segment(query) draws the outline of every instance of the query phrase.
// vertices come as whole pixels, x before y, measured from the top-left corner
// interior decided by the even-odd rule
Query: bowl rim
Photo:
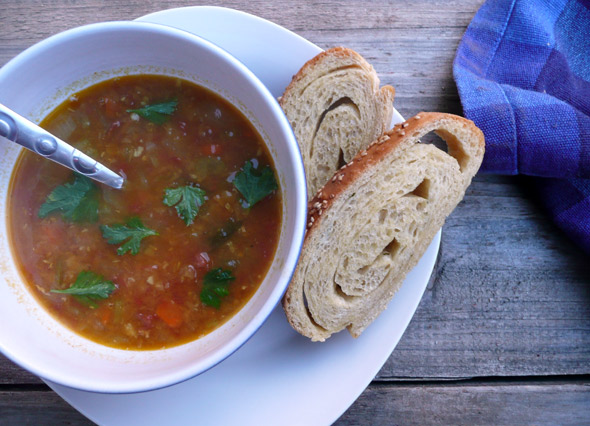
[[[307,194],[305,182],[305,173],[301,153],[290,124],[283,111],[275,98],[257,76],[240,61],[224,49],[209,41],[190,32],[164,25],[137,21],[112,21],[89,24],[69,29],[51,36],[31,46],[20,53],[0,68],[0,85],[4,78],[40,54],[58,48],[63,43],[80,36],[96,36],[113,31],[144,31],[167,37],[175,37],[203,46],[237,69],[259,93],[272,112],[280,130],[287,142],[286,146],[296,183],[293,187],[295,209],[288,214],[293,216],[293,238],[285,243],[287,247],[281,269],[285,271],[277,281],[260,309],[242,329],[225,344],[201,361],[191,363],[163,376],[139,379],[129,383],[110,384],[93,382],[71,372],[64,375],[62,371],[46,368],[42,365],[34,365],[22,359],[0,340],[0,352],[12,361],[41,378],[62,385],[91,392],[110,393],[132,393],[149,391],[173,385],[190,379],[212,368],[230,356],[248,341],[265,322],[281,300],[293,275],[302,247],[305,231],[307,212]],[[286,212],[282,212],[284,221]]]

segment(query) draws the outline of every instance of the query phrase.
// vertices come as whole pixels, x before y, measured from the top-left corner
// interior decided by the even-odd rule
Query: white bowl
[[[6,214],[8,189],[11,173],[20,150],[18,146],[5,140],[0,141],[0,284],[0,351],[10,359],[37,375],[63,385],[89,391],[113,393],[136,392],[164,387],[193,377],[216,365],[240,347],[263,323],[282,297],[294,269],[303,239],[306,210],[305,179],[301,157],[291,129],[277,102],[259,80],[242,64],[222,49],[192,34],[161,25],[135,22],[111,22],[91,25],[70,30],[52,37],[28,49],[0,69],[0,101],[20,114],[37,122],[74,92],[114,76],[145,73],[178,76],[209,88],[234,104],[249,118],[265,140],[275,163],[283,196],[283,220],[277,252],[270,269],[259,289],[243,309],[224,325],[201,339],[169,349],[150,351],[130,351],[111,348],[90,341],[69,330],[41,308],[24,284],[15,264],[7,236]]]

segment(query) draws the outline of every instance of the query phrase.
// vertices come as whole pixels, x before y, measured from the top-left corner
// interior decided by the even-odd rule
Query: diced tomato
[[[175,328],[179,326],[183,323],[183,318],[182,311],[181,307],[172,301],[168,300],[164,300],[159,303],[156,309],[156,315],[161,319],[169,326]]]
[[[102,99],[106,116],[109,118],[116,118],[119,116],[121,109],[118,104],[117,102],[110,98],[106,97]]]
[[[202,150],[203,155],[211,156],[213,155],[217,156],[221,154],[222,150],[222,146],[219,144],[206,144],[201,147],[201,152]]]
[[[211,265],[211,261],[209,256],[207,252],[202,252],[196,255],[193,265],[198,271],[205,271],[209,270]]]

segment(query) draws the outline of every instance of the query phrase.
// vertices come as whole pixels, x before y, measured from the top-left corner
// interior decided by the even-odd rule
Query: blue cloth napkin
[[[486,151],[481,171],[508,175],[523,174],[532,176],[540,197],[555,222],[583,249],[590,254],[590,0],[488,0],[476,14],[459,45],[453,67],[454,74],[465,115],[481,128],[486,138]]]

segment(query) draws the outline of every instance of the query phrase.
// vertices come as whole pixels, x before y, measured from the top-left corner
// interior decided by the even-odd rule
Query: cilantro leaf
[[[93,308],[98,307],[94,300],[106,299],[114,291],[116,287],[111,281],[105,280],[102,276],[98,275],[91,271],[83,271],[78,274],[75,282],[69,288],[62,290],[58,290],[52,289],[51,292],[71,295],[75,297],[81,302]]]
[[[96,222],[98,219],[98,188],[90,179],[82,175],[75,174],[73,182],[66,183],[57,187],[47,196],[46,200],[41,206],[38,213],[39,218],[44,218],[56,211],[60,212],[65,220],[73,222]]]
[[[205,191],[198,187],[192,186],[182,186],[177,188],[169,188],[165,189],[165,195],[163,201],[164,204],[171,207],[174,206],[179,216],[180,216],[187,226],[192,224],[200,208],[205,203]]]
[[[252,161],[247,161],[241,170],[236,175],[233,183],[237,190],[245,197],[248,207],[252,207],[256,203],[264,198],[278,188],[272,169],[268,166],[258,173],[254,172]]]
[[[216,268],[208,272],[204,277],[203,286],[200,296],[201,301],[205,304],[219,309],[221,302],[221,298],[227,296],[229,293],[228,284],[236,278],[232,276],[231,271],[220,268]]]
[[[148,105],[144,107],[137,109],[130,109],[126,111],[130,113],[135,113],[144,118],[148,120],[157,124],[162,124],[168,120],[168,116],[172,115],[175,111],[177,107],[178,103],[177,99],[172,99],[172,100],[156,104]]]
[[[103,237],[106,238],[109,244],[119,244],[123,243],[117,250],[117,255],[122,255],[129,251],[135,256],[139,251],[141,240],[146,237],[154,235],[159,235],[157,231],[145,227],[138,217],[133,217],[128,220],[126,224],[102,225],[100,227]]]

